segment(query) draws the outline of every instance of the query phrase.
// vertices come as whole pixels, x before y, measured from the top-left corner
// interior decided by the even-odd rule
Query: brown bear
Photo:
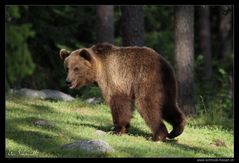
[[[70,89],[79,88],[82,86],[93,83],[97,83],[101,90],[104,98],[111,110],[114,127],[114,133],[118,134],[127,133],[132,115],[132,104],[135,103],[137,109],[153,133],[152,140],[156,141],[159,140],[163,141],[167,138],[173,138],[179,135],[183,132],[185,124],[185,116],[180,110],[177,104],[176,99],[177,90],[175,77],[173,69],[165,59],[152,49],[147,47],[129,46],[131,47],[120,47],[105,43],[101,43],[88,48],[83,48],[70,52],[64,49],[60,50],[60,58],[64,60],[64,65],[68,73],[66,81]],[[169,134],[163,120],[165,120],[173,126],[173,129]]]

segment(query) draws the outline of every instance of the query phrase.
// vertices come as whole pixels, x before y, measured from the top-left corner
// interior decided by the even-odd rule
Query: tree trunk
[[[219,30],[220,46],[218,47],[220,48],[219,53],[219,59],[223,59],[224,58],[226,54],[230,53],[232,50],[232,43],[228,40],[229,32],[231,28],[231,22],[232,14],[231,16],[230,6],[220,6],[220,11],[219,9],[220,14],[219,15],[220,19]]]
[[[178,97],[179,105],[183,111],[186,115],[191,115],[195,114],[195,109],[193,95],[193,68],[194,64],[193,60],[194,54],[194,7],[190,6],[176,6],[175,11],[175,59],[176,75],[178,83]]]
[[[97,27],[96,36],[97,42],[103,42],[114,43],[114,6],[112,5],[99,5],[96,7],[97,21]]]
[[[122,22],[121,26],[122,38],[122,42],[123,46],[129,46],[134,45],[143,46],[144,44],[144,15],[143,6],[122,6]]]
[[[204,57],[204,58],[205,76],[207,80],[211,78],[212,74],[212,69],[211,58],[212,54],[211,47],[211,38],[210,21],[210,7],[208,6],[200,6],[199,9],[200,19],[199,17],[200,31],[200,45],[201,51]]]

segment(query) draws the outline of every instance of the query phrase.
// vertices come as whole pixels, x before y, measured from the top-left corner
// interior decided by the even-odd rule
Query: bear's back
[[[92,49],[97,57],[100,61],[102,66],[101,70],[99,74],[100,83],[105,89],[109,89],[111,87],[115,92],[115,90],[119,91],[124,92],[129,95],[132,90],[133,86],[137,86],[140,82],[149,84],[150,83],[157,83],[161,75],[160,70],[160,61],[161,63],[160,55],[156,53],[153,49],[146,47],[139,47],[135,46],[127,47],[118,47],[113,45],[107,44],[95,45]]]
[[[142,66],[151,67],[159,64],[160,60],[160,55],[152,49],[147,47],[131,46],[125,47],[121,47],[115,46],[111,44],[105,43],[100,43],[102,44],[97,44],[95,45],[91,48],[94,52],[95,56],[96,54],[98,59],[99,57],[101,61],[105,65],[110,64],[126,66],[131,69],[138,68]]]

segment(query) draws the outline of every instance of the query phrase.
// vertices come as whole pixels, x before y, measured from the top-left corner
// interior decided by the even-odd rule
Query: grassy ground
[[[234,157],[234,143],[233,130],[220,127],[215,125],[211,126],[202,125],[198,119],[188,120],[188,124],[185,129],[184,133],[174,140],[170,140],[163,143],[158,143],[147,140],[150,136],[150,131],[138,113],[134,111],[134,116],[131,122],[132,126],[129,131],[129,135],[125,135],[119,136],[111,134],[112,124],[112,120],[109,108],[105,104],[93,105],[87,104],[79,99],[71,102],[63,102],[36,100],[25,100],[12,97],[6,97],[6,151],[5,153],[6,157],[198,157],[207,157],[211,158],[218,157]],[[109,153],[89,153],[84,151],[74,150],[67,150],[62,148],[63,145],[78,140],[103,140],[109,143],[115,150],[115,152]],[[41,126],[34,123],[39,120],[45,120],[53,124],[48,126]],[[108,133],[104,135],[97,135],[95,130],[102,130]],[[170,131],[171,125],[166,124]]]

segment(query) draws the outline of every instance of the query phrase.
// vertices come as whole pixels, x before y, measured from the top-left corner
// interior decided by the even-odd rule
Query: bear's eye
[[[70,69],[66,67],[66,72],[70,71],[68,70]]]
[[[77,67],[76,66],[73,70],[75,71],[73,72],[76,72],[80,69]]]

